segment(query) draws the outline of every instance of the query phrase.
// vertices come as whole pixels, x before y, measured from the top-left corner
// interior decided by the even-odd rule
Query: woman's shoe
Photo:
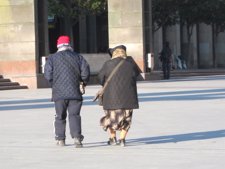
[[[126,139],[121,139],[119,140],[119,144],[121,147],[125,147],[125,143],[126,145],[125,140]]]
[[[74,138],[74,143],[76,148],[82,148],[83,146],[82,142],[84,138],[84,137],[82,134],[81,137],[77,138]]]
[[[114,138],[109,138],[109,139],[108,143],[107,141],[108,145],[117,145],[117,141],[116,137],[112,137]]]
[[[56,140],[56,145],[59,146],[65,146],[65,140]]]

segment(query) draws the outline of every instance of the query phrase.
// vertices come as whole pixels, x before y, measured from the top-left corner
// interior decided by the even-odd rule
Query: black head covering
[[[109,48],[108,51],[109,55],[112,57],[113,52],[117,49],[119,48],[122,49],[126,51],[126,46],[122,45],[119,45],[113,48]]]

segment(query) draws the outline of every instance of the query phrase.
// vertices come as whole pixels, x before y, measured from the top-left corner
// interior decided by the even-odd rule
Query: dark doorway
[[[105,12],[100,15],[95,15],[82,17],[76,24],[74,24],[72,28],[73,32],[73,42],[72,42],[74,50],[79,52],[82,53],[103,53],[107,52],[108,46],[108,12]],[[61,30],[62,19],[58,19],[57,17],[48,17],[49,42],[49,53],[53,53],[57,51],[56,43],[58,36],[62,35],[63,30]]]

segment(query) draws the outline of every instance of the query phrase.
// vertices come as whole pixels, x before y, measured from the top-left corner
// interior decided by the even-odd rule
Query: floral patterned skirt
[[[128,110],[122,109],[119,109],[115,110],[105,110],[105,116],[103,116],[100,120],[100,124],[106,132],[109,127],[115,130],[123,130],[121,129],[128,131],[131,125],[131,124],[133,109]]]

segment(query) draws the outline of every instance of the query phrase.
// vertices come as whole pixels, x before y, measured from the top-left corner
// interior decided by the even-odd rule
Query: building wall
[[[46,0],[0,0],[0,74],[30,88],[36,88],[43,85],[42,84],[43,75],[39,74],[40,70],[40,61],[41,57],[48,53],[48,35],[46,31],[47,25],[47,15]],[[143,3],[147,1],[129,0],[110,0],[108,3],[108,17],[109,47],[113,47],[117,45],[123,44],[127,46],[127,54],[133,57],[143,72],[146,73],[146,54],[150,49],[146,49],[146,43],[149,47],[151,42],[146,42],[145,35],[146,26],[150,27],[150,24],[145,24],[151,20],[144,17],[151,15],[146,13]],[[212,35],[212,27],[202,24],[195,28],[191,39],[192,53],[190,64],[193,66],[188,68],[213,68],[213,58]],[[185,47],[187,43],[187,38],[185,34],[185,29],[180,29],[179,25],[166,29],[166,38],[171,44],[174,55],[179,55]],[[215,48],[216,57],[215,62],[216,68],[225,68],[225,33],[220,33],[216,39]],[[158,59],[158,52],[161,50],[163,41],[162,30],[161,28],[160,30],[154,33],[154,37],[152,40],[149,34],[148,40],[153,41],[155,69],[160,71],[160,63]],[[95,59],[90,61],[94,66]],[[100,68],[93,67],[93,71]]]
[[[211,26],[208,26],[204,24],[200,24],[199,27],[199,33],[198,31],[199,37],[199,67],[202,68],[212,68],[213,66],[213,58],[212,41],[212,30]]]
[[[219,33],[215,43],[215,57],[216,55],[215,61],[216,67],[221,68],[225,68],[225,32],[221,32],[223,33]]]
[[[132,0],[112,0],[108,1],[108,8],[109,40],[109,47],[113,47],[117,45],[123,44],[127,47],[127,51],[128,55],[132,56],[135,60],[143,72],[144,72],[145,68],[144,61],[144,50],[143,29],[143,6],[142,1]]]
[[[0,3],[0,64],[0,74],[15,81],[19,82],[24,85],[29,85],[27,86],[36,88],[36,61],[35,56],[36,56],[35,33],[35,7],[34,0],[1,0]]]

